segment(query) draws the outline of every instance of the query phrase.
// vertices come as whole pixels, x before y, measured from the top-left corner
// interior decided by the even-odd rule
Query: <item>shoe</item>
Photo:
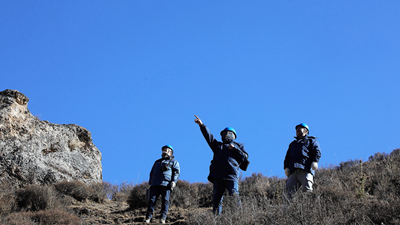
[[[150,223],[150,220],[152,219],[149,218],[145,220],[146,223]]]
[[[165,222],[165,219],[161,219],[160,222],[160,223],[165,224],[166,220]]]

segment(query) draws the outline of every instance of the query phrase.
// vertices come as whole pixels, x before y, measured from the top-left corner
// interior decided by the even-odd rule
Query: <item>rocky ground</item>
[[[90,201],[84,202],[80,202],[76,201],[69,207],[87,224],[145,224],[145,217],[146,209],[144,208],[132,210],[129,209],[129,205],[125,202],[107,201],[102,204]],[[172,206],[169,211],[168,216],[166,223],[176,225],[186,225],[187,223],[185,220],[188,209],[177,208]],[[159,221],[158,215],[159,210],[155,211],[155,219],[152,220],[151,224],[157,224]]]

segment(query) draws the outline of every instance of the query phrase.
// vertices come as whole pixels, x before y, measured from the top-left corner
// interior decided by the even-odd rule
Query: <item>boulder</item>
[[[15,185],[22,186],[29,184],[50,184],[59,182],[63,180],[78,180],[85,183],[102,182],[102,176],[101,153],[96,146],[92,143],[91,133],[83,127],[73,124],[66,125],[54,124],[47,121],[43,121],[31,114],[27,107],[29,99],[23,94],[15,90],[8,89],[0,92],[0,181],[8,181]]]

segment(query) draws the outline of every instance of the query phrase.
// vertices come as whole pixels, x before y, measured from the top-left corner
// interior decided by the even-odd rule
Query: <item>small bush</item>
[[[268,195],[267,191],[270,184],[268,177],[264,176],[260,173],[256,174],[257,173],[253,173],[250,177],[247,177],[242,181],[240,183],[239,193],[242,195],[249,196],[266,196]]]
[[[98,183],[91,183],[88,187],[92,189],[92,195],[90,198],[96,202],[101,203],[103,203],[105,199],[107,199],[108,184],[105,182],[100,182]]]
[[[213,184],[209,182],[205,183],[201,183],[197,182],[199,183],[192,183],[191,185],[196,187],[197,192],[196,197],[197,195],[197,203],[199,207],[211,207],[212,205],[212,198],[213,188]]]
[[[198,206],[197,199],[197,195],[198,191],[196,186],[192,185],[187,181],[178,180],[176,186],[171,193],[170,198],[170,202],[171,206],[172,204],[176,206],[177,207],[185,207],[183,208],[189,207],[194,205]]]
[[[113,194],[113,185],[109,182],[103,181],[103,190],[105,194],[107,199],[111,199]]]
[[[129,197],[129,193],[122,192],[118,192],[112,195],[112,200],[118,202],[127,202]]]
[[[134,186],[130,192],[130,194],[127,200],[128,206],[129,204],[130,209],[136,209],[138,208],[147,206],[147,202],[145,200],[146,189],[149,188],[148,182],[144,182],[142,183]]]
[[[16,192],[16,201],[17,207],[21,210],[29,210],[36,211],[43,210],[51,208],[55,208],[59,205],[59,201],[56,196],[56,193],[52,187],[36,185],[30,185],[23,189],[21,189]]]
[[[119,202],[126,202],[128,199],[131,192],[135,186],[133,183],[130,183],[125,181],[117,185],[114,185],[113,189],[112,200]]]
[[[82,182],[80,181],[63,181],[54,185],[57,191],[64,194],[72,197],[79,201],[83,201],[88,199],[93,200],[98,200],[94,190]]]

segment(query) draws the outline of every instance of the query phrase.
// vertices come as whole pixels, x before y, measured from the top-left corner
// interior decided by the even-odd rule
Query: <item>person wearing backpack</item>
[[[196,115],[195,121],[199,126],[202,133],[213,153],[213,159],[210,166],[210,171],[208,179],[213,185],[213,213],[219,215],[222,210],[222,202],[225,189],[227,189],[230,195],[239,198],[239,169],[246,170],[249,163],[248,158],[248,154],[245,149],[243,144],[234,141],[237,136],[236,132],[232,127],[228,127],[221,131],[220,135],[221,135],[222,142],[216,140],[210,131]],[[237,198],[239,206],[241,201]]]
[[[170,194],[173,189],[176,185],[176,183],[180,175],[180,167],[178,161],[174,159],[173,152],[173,147],[170,145],[166,145],[161,148],[162,152],[162,158],[156,160],[151,170],[149,182],[150,186],[150,192],[147,212],[145,222],[149,223],[153,216],[154,208],[158,197],[160,194],[162,198],[161,217],[160,222],[164,224],[167,216],[169,205],[169,200]]]
[[[318,170],[318,164],[321,154],[320,146],[318,142],[315,137],[309,135],[309,128],[304,122],[295,126],[296,131],[296,135],[295,140],[291,142],[287,151],[284,161],[284,166],[285,174],[288,178],[286,184],[286,190],[289,196],[287,197],[291,198],[291,194],[295,192],[301,184],[301,190],[305,192],[312,192],[313,188],[312,187],[314,178],[311,170]]]

